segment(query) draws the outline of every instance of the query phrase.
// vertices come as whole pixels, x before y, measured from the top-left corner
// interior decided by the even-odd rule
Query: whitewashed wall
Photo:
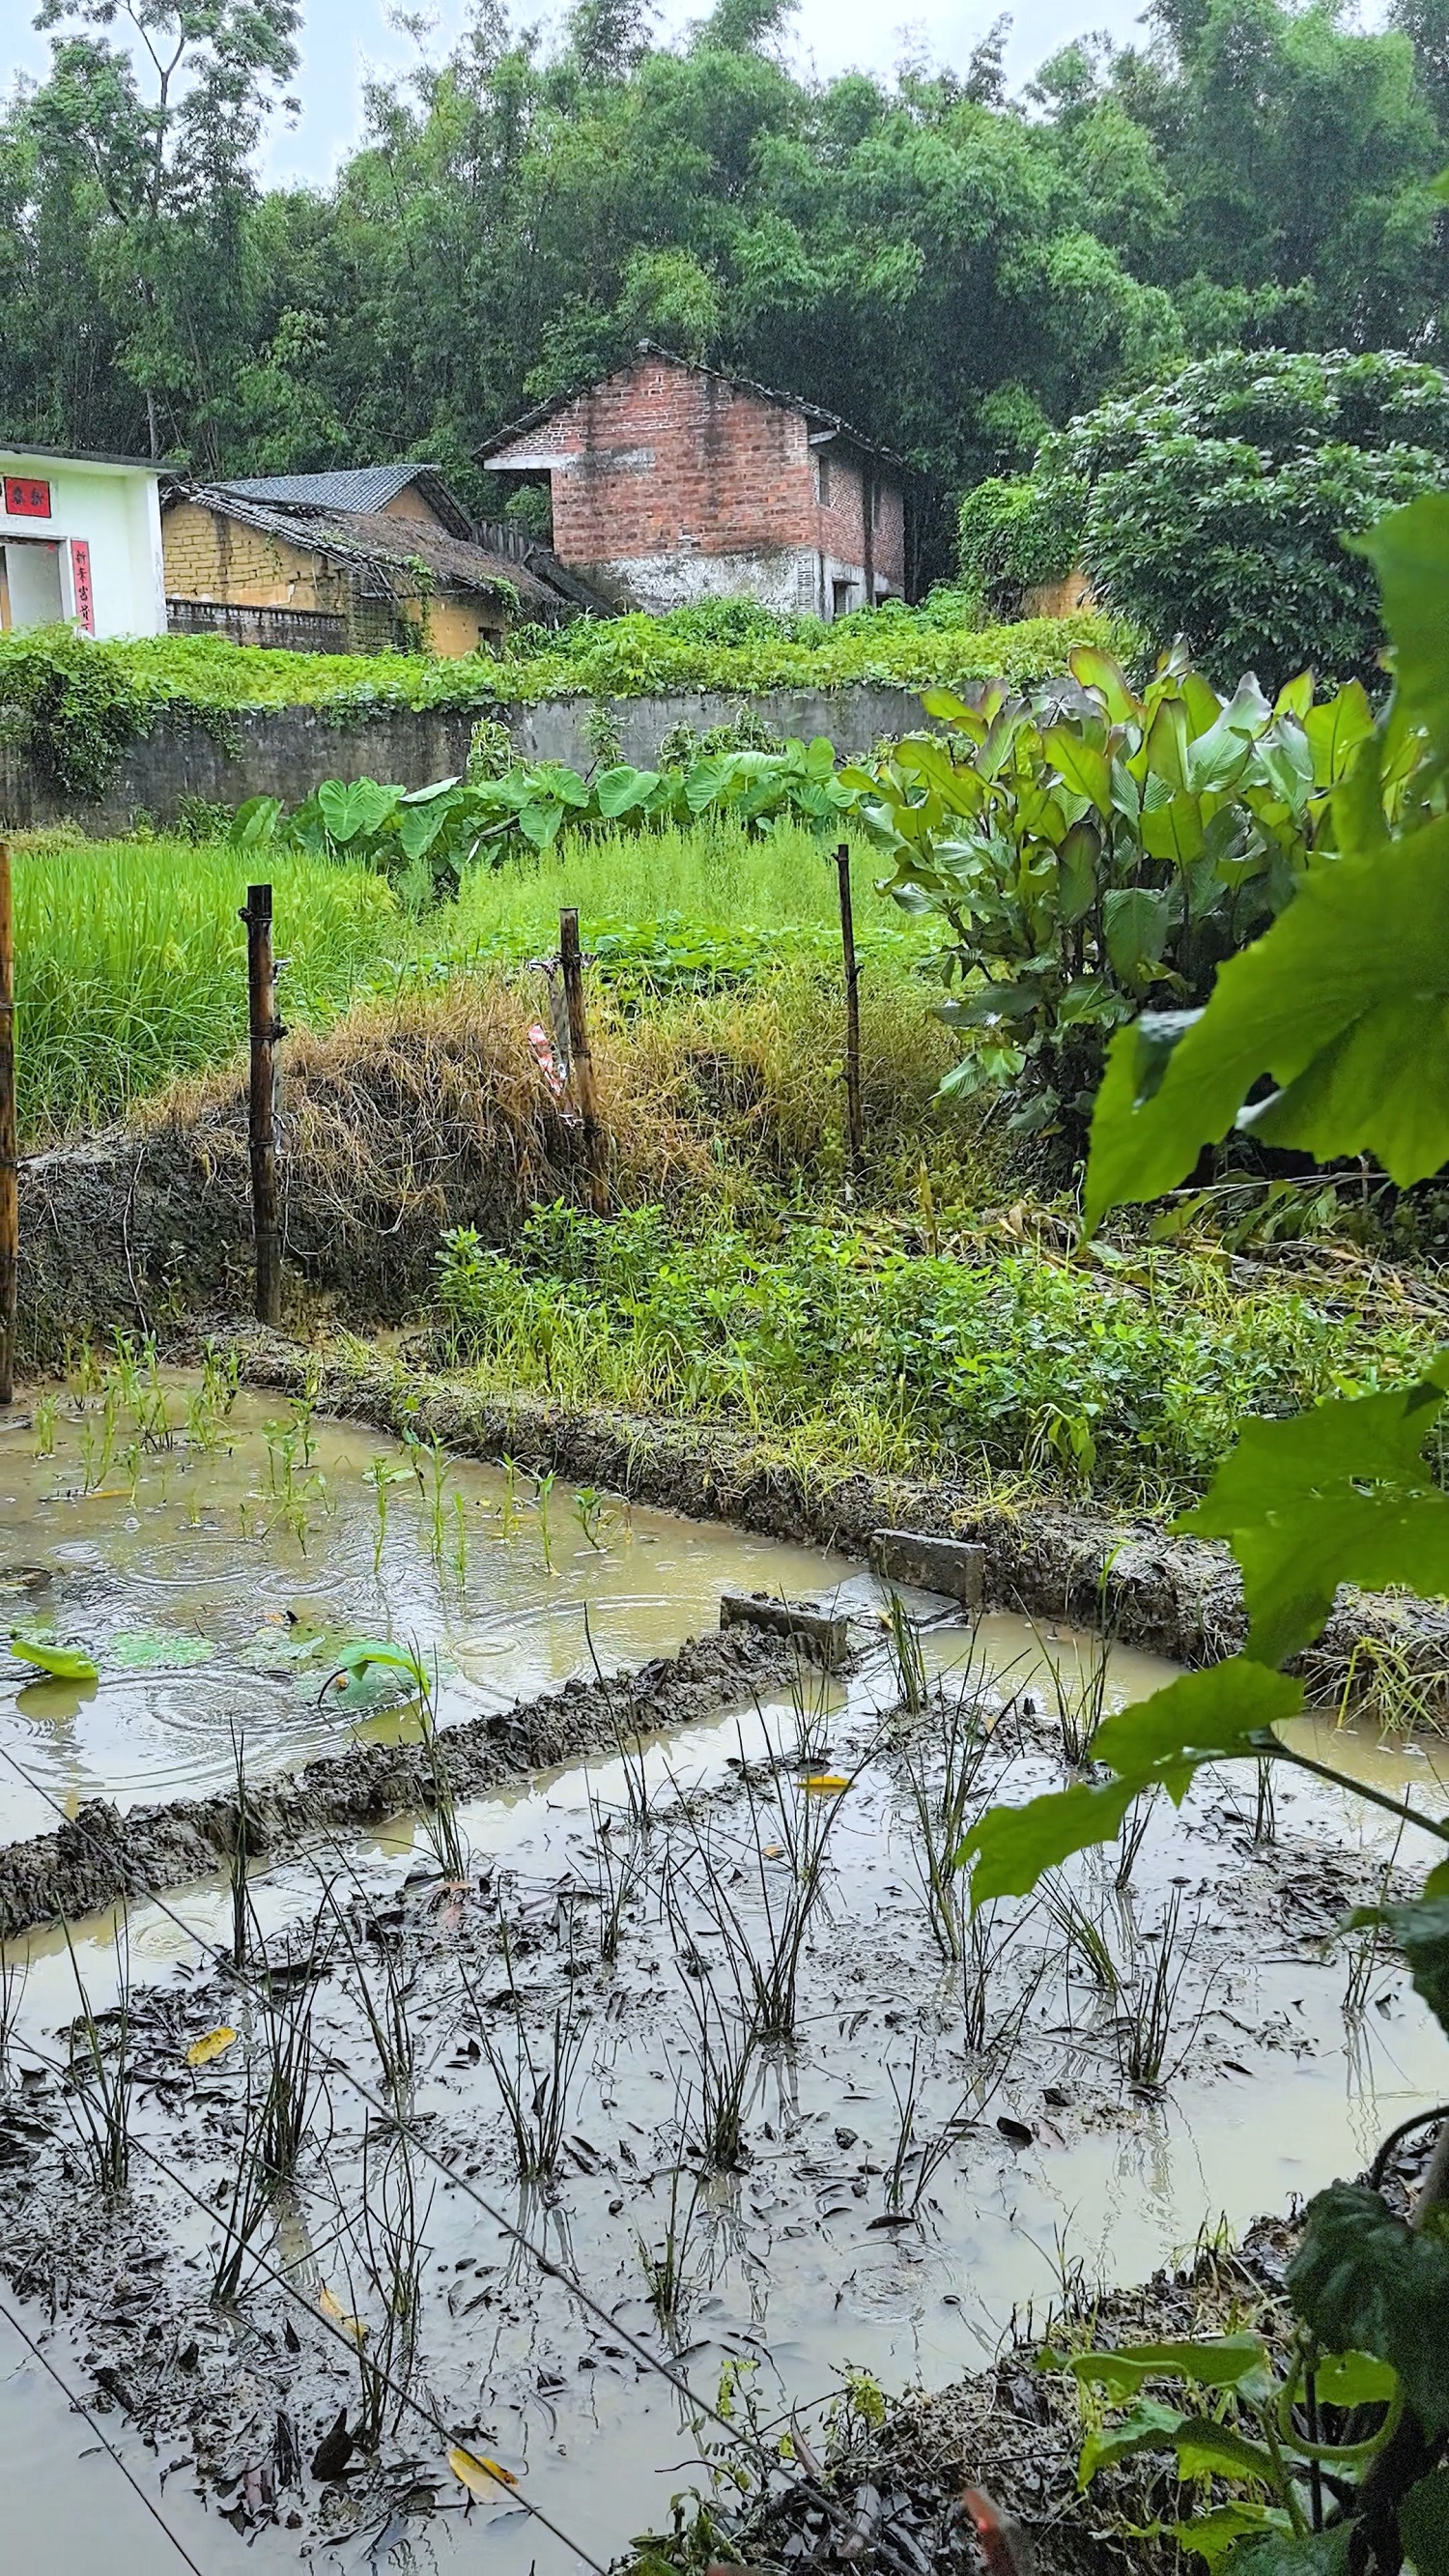
[[[99,638],[156,635],[167,631],[157,475],[139,466],[51,456],[21,449],[0,449],[0,476],[49,484],[50,517],[8,511],[0,486],[0,542],[5,548],[14,623],[32,623],[31,601],[40,606],[55,593],[27,541],[58,546],[58,556],[40,559],[58,566],[60,615],[78,619],[74,540],[88,549],[95,636]]]

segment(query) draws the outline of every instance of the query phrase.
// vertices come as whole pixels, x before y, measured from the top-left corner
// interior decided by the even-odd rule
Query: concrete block
[[[881,1530],[873,1534],[870,1551],[873,1568],[887,1583],[906,1583],[947,1596],[971,1608],[981,1607],[984,1597],[985,1548],[978,1543],[899,1530]]]
[[[789,1601],[763,1594],[747,1595],[729,1590],[721,1596],[720,1625],[722,1629],[743,1623],[794,1639],[804,1652],[830,1670],[843,1669],[850,1661],[849,1622],[846,1614],[825,1612],[812,1604]]]

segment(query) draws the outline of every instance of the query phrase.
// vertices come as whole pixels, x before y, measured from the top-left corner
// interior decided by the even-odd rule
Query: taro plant
[[[1336,787],[1329,828],[1334,864],[1310,866],[1274,926],[1221,972],[1205,1009],[1146,1015],[1116,1035],[1096,1107],[1085,1195],[1087,1221],[1178,1184],[1203,1148],[1237,1126],[1318,1157],[1372,1152],[1401,1188],[1436,1173],[1449,1158],[1449,823],[1439,790],[1449,767],[1449,496],[1429,495],[1360,540],[1377,567],[1396,658],[1393,700]],[[1094,1778],[975,1821],[960,1845],[975,1908],[1027,1890],[1072,1853],[1116,1838],[1137,1802],[1163,1788],[1180,1803],[1200,1766],[1241,1760],[1304,1769],[1388,1812],[1401,1827],[1406,1865],[1424,1835],[1438,1859],[1414,1899],[1362,1908],[1355,1920],[1392,1936],[1429,2011],[1449,2030],[1449,1821],[1410,1798],[1339,1772],[1281,1731],[1303,1705],[1305,1683],[1283,1669],[1317,1638],[1343,1583],[1449,1594],[1449,1501],[1422,1455],[1449,1393],[1449,1352],[1440,1352],[1416,1380],[1281,1420],[1248,1420],[1205,1497],[1177,1526],[1228,1541],[1241,1569],[1248,1626],[1242,1651],[1106,1718],[1092,1739]],[[1105,2439],[1175,2453],[1182,2476],[1223,2472],[1244,2487],[1220,2519],[1189,2514],[1182,2539],[1238,2576],[1397,2576],[1407,2556],[1425,2576],[1443,2566],[1449,2487],[1449,2107],[1410,2120],[1386,2142],[1369,2182],[1334,2182],[1310,2203],[1287,2280],[1299,2337],[1285,2383],[1272,2385],[1264,2354],[1210,2345],[1116,2356],[1116,2387],[1161,2374],[1234,2397],[1205,2420],[1158,2404]],[[1435,2124],[1438,2133],[1409,2216],[1400,2215],[1380,2190],[1390,2151],[1405,2131]],[[1413,802],[1385,791],[1412,759],[1420,768]]]
[[[887,889],[907,912],[939,915],[951,935],[929,968],[948,988],[940,1015],[972,1040],[944,1087],[949,1095],[1011,1082],[1022,1096],[1012,1124],[1026,1133],[1086,1117],[1105,1035],[1132,1017],[1148,997],[1180,1007],[1203,1001],[1218,967],[1279,915],[1313,857],[1337,846],[1334,794],[1374,722],[1369,700],[1357,682],[1317,706],[1310,672],[1290,682],[1271,705],[1250,673],[1226,702],[1177,646],[1139,695],[1107,651],[1081,644],[1070,655],[1071,680],[1022,698],[993,682],[975,707],[948,690],[929,691],[922,702],[950,731],[909,736],[872,772],[847,767],[841,777],[862,793],[861,819],[895,864]],[[1392,804],[1418,754],[1406,736],[1389,759],[1383,784]]]

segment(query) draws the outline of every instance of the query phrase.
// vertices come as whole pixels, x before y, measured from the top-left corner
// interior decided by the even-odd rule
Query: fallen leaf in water
[[[834,1794],[847,1790],[852,1784],[847,1776],[839,1773],[823,1773],[807,1777],[803,1784],[805,1792],[816,1794]]]
[[[322,2314],[349,2335],[360,2345],[365,2337],[368,2328],[356,2317],[348,2314],[331,2290],[324,2283],[319,2292],[319,2307]]]
[[[768,1860],[777,1860],[785,1857],[784,1848],[775,1844],[764,1848],[763,1857]]]
[[[191,2067],[205,2066],[225,2054],[235,2043],[238,2035],[235,2029],[228,2026],[220,2026],[203,2035],[190,2045],[185,2053],[185,2063]]]
[[[98,1681],[99,1675],[95,1663],[80,1650],[15,1634],[10,1638],[10,1654],[16,1659],[57,1678],[79,1681]]]
[[[515,2488],[518,2483],[516,2476],[500,2464],[472,2453],[461,2446],[453,2446],[448,2453],[448,2465],[453,2474],[472,2496],[485,2501],[490,2500],[494,2487]]]
[[[127,1669],[148,1669],[197,1665],[214,1659],[216,1648],[210,1641],[195,1635],[162,1631],[136,1631],[120,1635],[111,1642],[116,1662]]]

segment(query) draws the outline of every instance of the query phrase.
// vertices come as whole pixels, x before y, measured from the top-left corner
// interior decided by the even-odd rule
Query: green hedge
[[[0,636],[0,708],[20,706],[29,714],[31,747],[62,789],[81,796],[103,790],[126,743],[145,733],[163,709],[189,713],[226,741],[231,721],[243,708],[316,704],[342,727],[380,708],[449,708],[486,715],[503,704],[562,696],[609,698],[706,691],[737,698],[788,687],[838,688],[863,681],[917,688],[1001,676],[1017,684],[1062,671],[1073,643],[1110,640],[1107,622],[1087,616],[974,629],[956,593],[937,604],[856,614],[828,627],[812,619],[779,618],[745,601],[652,617],[578,621],[555,636],[529,629],[502,660],[487,654],[445,660],[395,652],[364,656],[311,655],[241,646],[221,637],[157,638],[125,643],[90,643],[61,628]]]

